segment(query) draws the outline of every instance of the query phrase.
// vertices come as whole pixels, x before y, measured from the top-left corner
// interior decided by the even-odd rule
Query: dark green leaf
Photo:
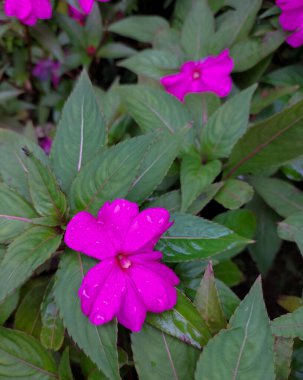
[[[198,350],[182,342],[175,338],[169,336],[148,325],[144,325],[144,326],[140,333],[133,333],[131,337],[135,364],[140,380],[185,380],[192,379],[194,375],[195,367],[199,352]]]
[[[275,340],[274,348],[275,352],[275,364],[276,380],[288,380],[291,370],[291,365],[293,349],[293,339],[289,338],[277,337]]]
[[[244,134],[248,127],[250,106],[252,95],[256,89],[256,85],[254,85],[236,95],[229,100],[214,113],[212,114],[202,131],[202,138],[201,136],[203,154],[206,154],[209,159],[213,159],[227,157],[230,155],[233,147]]]
[[[214,267],[214,271],[216,278],[220,280],[226,284],[227,285],[231,287],[239,285],[245,279],[244,275],[236,264],[230,260],[227,260],[220,263]]]
[[[288,338],[299,338],[303,341],[303,306],[300,307],[292,313],[289,313],[273,320],[271,324],[272,330],[274,335],[276,336]]]
[[[288,161],[294,159],[303,154],[303,146],[301,142],[303,135],[303,100],[275,115],[253,126],[236,145],[233,150],[226,170],[226,176],[232,176],[244,173],[256,172],[261,169],[270,168],[283,164]]]
[[[71,207],[74,211],[85,210],[95,213],[102,205],[106,201],[124,197],[126,196],[129,188],[133,182],[140,164],[144,158],[145,154],[153,140],[154,135],[147,135],[141,137],[133,138],[108,149],[96,156],[91,162],[86,165],[76,178],[72,185],[70,195],[70,203]]]
[[[67,347],[64,351],[61,358],[59,365],[59,380],[74,380],[73,375],[71,370],[69,354],[69,348]]]
[[[4,258],[0,265],[0,302],[7,296],[12,293],[15,289],[24,283],[40,265],[47,261],[56,250],[60,244],[61,240],[61,236],[53,229],[46,227],[40,227],[36,226],[31,228],[21,235],[10,245]]]
[[[95,157],[105,143],[106,137],[106,133],[103,121],[93,88],[86,72],[83,71],[72,93],[65,104],[53,144],[50,158],[56,175],[59,180],[60,185],[64,191],[68,191],[74,177],[88,161]]]
[[[248,380],[275,380],[274,363],[274,354],[273,349],[274,341],[271,332],[268,318],[262,295],[261,281],[258,279],[231,319],[227,330],[223,330],[210,341],[204,349],[198,362],[195,377],[196,380],[204,380],[208,379],[217,380],[227,379]],[[233,342],[228,345],[227,342]]]
[[[221,204],[226,208],[231,210],[238,209],[251,200],[253,196],[253,188],[247,183],[243,181],[234,179],[228,179],[216,195],[215,200]]]
[[[3,325],[10,316],[13,313],[17,306],[19,302],[19,289],[18,289],[14,292],[3,301],[0,304],[0,325]]]
[[[43,380],[57,379],[57,371],[55,363],[51,355],[42,347],[38,341],[22,332],[12,330],[0,327],[0,351],[1,355],[0,368],[0,378],[4,379],[8,379]]]
[[[160,314],[154,314],[150,313],[147,318],[147,322],[164,332],[175,337],[184,342],[190,344],[195,347],[200,348],[204,346],[211,337],[210,332],[204,321],[199,314],[199,313],[189,299],[180,292],[178,292],[178,300],[176,305],[173,309]]]
[[[120,379],[119,373],[117,349],[116,347],[117,333],[117,328],[115,320],[109,323],[98,327],[90,323],[81,310],[79,299],[77,294],[84,275],[87,271],[95,262],[84,257],[79,254],[73,252],[71,253],[65,253],[62,257],[55,285],[55,299],[60,311],[65,326],[69,334],[77,344],[91,359],[98,367],[102,371],[106,374],[109,379],[116,380]]]

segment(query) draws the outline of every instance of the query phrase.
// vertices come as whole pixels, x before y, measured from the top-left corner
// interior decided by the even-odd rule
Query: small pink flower
[[[89,14],[91,12],[94,1],[95,0],[79,0],[79,2],[80,6],[85,14]],[[103,2],[107,2],[111,0],[98,0],[96,1]]]
[[[224,51],[216,57],[210,56],[204,59],[197,61],[191,61],[187,62],[182,65],[179,73],[166,76],[160,79],[161,84],[164,86],[167,92],[173,95],[183,102],[186,95],[190,93],[211,92],[215,93],[220,97],[226,96],[230,93],[232,86],[232,81],[230,74],[233,69],[233,60],[230,58],[228,49]]]
[[[5,0],[4,5],[4,11],[7,16],[11,17],[15,17],[19,19],[22,23],[28,25],[35,25],[38,19],[47,19],[51,18],[52,13],[52,9],[51,5],[50,0]]]
[[[155,245],[161,236],[172,224],[169,220],[170,215],[167,210],[160,208],[152,208],[140,212],[137,204],[122,199],[118,199],[112,202],[106,202],[99,211],[97,218],[85,211],[80,212],[68,223],[65,235],[65,242],[70,248],[102,261],[94,267],[90,269],[84,278],[78,293],[80,298],[82,311],[94,325],[100,325],[108,322],[116,317],[121,324],[133,331],[140,331],[145,320],[147,311],[158,313],[173,308],[177,300],[177,293],[174,287],[179,283],[179,279],[170,268],[161,263],[162,253],[153,251]]]
[[[79,23],[80,25],[84,25],[84,23],[86,16],[75,8],[70,5],[68,5],[68,15],[73,19]]]
[[[285,30],[293,32],[286,40],[290,46],[295,48],[300,47],[303,43],[303,0],[276,0],[276,5],[282,9],[282,13],[279,19],[281,25]]]
[[[39,138],[38,142],[40,147],[43,149],[46,155],[49,155],[51,150],[52,144],[52,139],[47,136],[44,137],[40,138]]]

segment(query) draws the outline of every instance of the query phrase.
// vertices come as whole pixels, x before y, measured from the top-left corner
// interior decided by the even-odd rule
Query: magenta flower
[[[290,46],[295,48],[300,47],[303,43],[303,0],[276,0],[276,5],[282,9],[282,13],[279,19],[281,25],[285,30],[293,32],[286,40]]]
[[[40,147],[43,149],[46,155],[49,155],[52,147],[52,139],[46,136],[45,137],[39,138],[38,142]]]
[[[140,331],[145,320],[147,311],[158,313],[173,308],[177,300],[176,286],[180,281],[171,269],[161,263],[162,253],[153,251],[155,245],[161,236],[172,224],[169,220],[170,215],[167,210],[160,208],[152,208],[140,212],[137,204],[122,199],[118,199],[112,202],[106,202],[99,211],[97,218],[85,211],[80,212],[68,223],[65,235],[65,243],[71,248],[94,258],[102,261],[94,267],[90,269],[84,278],[78,293],[80,298],[82,311],[94,325],[104,324],[116,317],[121,324],[133,331]]]
[[[52,13],[52,9],[50,1],[51,0],[5,0],[4,5],[4,11],[7,16],[11,17],[15,17],[19,19],[22,23],[28,25],[35,25],[38,19],[47,19],[51,18]]]
[[[84,25],[84,23],[86,16],[77,9],[74,7],[70,5],[68,5],[68,15],[73,19],[79,23],[80,25]]]
[[[182,65],[179,73],[165,76],[160,79],[161,84],[165,87],[166,91],[176,97],[182,102],[187,94],[192,93],[211,92],[215,93],[220,97],[226,96],[230,93],[232,86],[232,81],[230,74],[233,69],[233,60],[230,58],[228,49],[224,51],[216,57],[210,56],[204,59],[197,61],[191,61],[187,62]]]
[[[59,85],[61,73],[60,72],[61,66],[60,62],[52,60],[53,59],[40,59],[33,69],[32,74],[42,82],[45,82],[51,80],[55,88]]]
[[[79,2],[80,6],[85,14],[89,14],[91,12],[94,1],[95,0],[79,0]],[[98,0],[96,1],[103,2],[107,2],[111,0]]]

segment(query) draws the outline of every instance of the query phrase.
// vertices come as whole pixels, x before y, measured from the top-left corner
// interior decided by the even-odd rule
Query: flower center
[[[201,74],[200,70],[196,69],[195,69],[192,74],[193,79],[195,80],[200,79],[201,75]]]
[[[122,255],[124,254],[119,254],[118,257],[118,262],[121,268],[124,269],[128,269],[132,264],[131,260],[126,256]]]

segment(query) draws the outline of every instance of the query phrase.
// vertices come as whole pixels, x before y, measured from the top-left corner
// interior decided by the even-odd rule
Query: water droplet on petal
[[[147,221],[151,223],[152,223],[152,219],[148,214],[147,216]]]
[[[120,210],[120,205],[116,205],[115,209],[114,207],[114,212],[115,214],[119,212]]]

